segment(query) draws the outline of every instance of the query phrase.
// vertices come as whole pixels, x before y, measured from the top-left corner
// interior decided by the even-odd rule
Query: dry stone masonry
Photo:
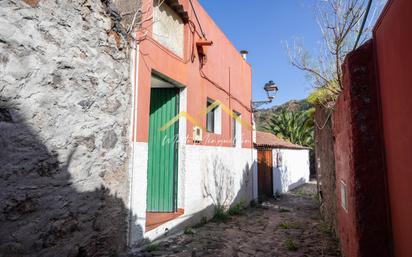
[[[125,247],[127,239],[128,219],[128,194],[129,126],[131,106],[131,89],[129,77],[129,49],[121,22],[132,20],[140,1],[125,0],[116,2],[87,0],[1,0],[0,5],[0,256],[113,256]],[[126,14],[121,11],[127,9],[130,13]]]

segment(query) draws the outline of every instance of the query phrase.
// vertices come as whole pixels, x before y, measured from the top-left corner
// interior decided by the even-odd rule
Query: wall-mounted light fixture
[[[269,100],[258,101],[254,101],[252,102],[252,106],[254,111],[262,105],[271,103],[273,100],[275,95],[278,91],[279,90],[277,85],[271,80],[265,84],[263,89],[264,89],[267,95],[268,99]]]

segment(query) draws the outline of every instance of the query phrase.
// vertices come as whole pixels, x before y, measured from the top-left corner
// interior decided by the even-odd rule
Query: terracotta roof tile
[[[300,145],[297,145],[285,140],[279,138],[273,134],[272,133],[256,131],[256,140],[255,147],[277,148],[296,149],[308,149],[310,148],[306,147]]]

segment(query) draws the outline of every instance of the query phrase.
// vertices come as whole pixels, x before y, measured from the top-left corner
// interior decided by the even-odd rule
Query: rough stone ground
[[[277,200],[271,199],[258,206],[245,209],[241,215],[233,217],[226,222],[212,221],[199,228],[186,229],[185,233],[170,237],[164,240],[153,243],[132,256],[256,256],[319,257],[340,256],[338,243],[333,237],[330,231],[320,218],[318,205],[314,197],[316,190],[316,184],[308,184],[290,193],[283,195]]]

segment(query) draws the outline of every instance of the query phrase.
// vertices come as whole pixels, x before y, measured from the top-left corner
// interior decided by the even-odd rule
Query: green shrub
[[[334,235],[332,227],[325,222],[322,222],[319,226],[319,230],[323,233],[328,236],[332,236]]]
[[[149,244],[151,245],[147,245],[145,248],[145,251],[150,252],[156,251],[159,250],[159,245],[157,244]]]
[[[213,219],[215,221],[221,221],[225,222],[226,221],[230,218],[228,213],[223,205],[218,204],[218,205],[215,206],[215,213]]]
[[[194,230],[190,227],[186,227],[184,231],[184,234],[189,235],[193,235],[194,234]]]
[[[295,194],[298,196],[304,197],[308,195],[307,194],[304,190],[303,188],[300,188],[296,190]]]
[[[296,242],[292,239],[290,239],[290,238],[286,240],[285,243],[286,248],[290,251],[296,251],[300,248],[299,247]]]
[[[246,205],[246,201],[242,199],[239,203],[236,204],[229,208],[228,213],[230,216],[234,216],[239,215],[241,214],[243,209],[244,209]]]
[[[278,227],[278,228],[285,229],[298,229],[300,228],[299,225],[291,223],[283,222],[279,224]]]

